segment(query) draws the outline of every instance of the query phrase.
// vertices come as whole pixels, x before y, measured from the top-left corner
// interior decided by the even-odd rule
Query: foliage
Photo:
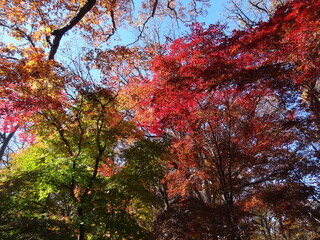
[[[47,233],[53,239],[72,239],[77,235],[86,235],[91,239],[121,239],[125,237],[132,239],[142,239],[149,226],[151,206],[158,204],[157,196],[150,189],[158,185],[162,174],[161,157],[166,149],[163,145],[145,140],[131,144],[139,139],[141,135],[132,122],[125,120],[125,116],[116,107],[116,100],[110,93],[98,88],[95,92],[82,90],[68,103],[69,108],[43,111],[38,117],[39,124],[33,128],[38,137],[37,143],[16,155],[11,165],[12,170],[2,170],[2,176],[1,194],[4,198],[2,228],[6,238],[14,234],[17,239],[30,236],[40,239],[47,239]],[[15,216],[15,221],[6,216]],[[31,227],[38,224],[37,228]]]
[[[261,24],[256,28],[245,31],[235,31],[232,36],[226,35],[222,25],[212,25],[206,30],[199,24],[193,25],[191,35],[173,41],[166,53],[158,56],[152,62],[153,77],[141,84],[143,89],[149,88],[149,96],[141,100],[141,107],[136,118],[153,133],[171,138],[171,149],[176,158],[171,163],[171,169],[166,176],[171,196],[186,198],[196,197],[205,203],[224,204],[225,208],[227,232],[224,236],[228,239],[239,239],[243,236],[251,237],[245,226],[247,221],[255,221],[255,213],[244,219],[246,201],[254,201],[263,192],[268,192],[270,188],[281,187],[273,201],[280,196],[290,195],[292,204],[275,202],[276,208],[267,205],[267,199],[260,198],[261,204],[271,210],[279,220],[278,227],[282,235],[286,235],[283,224],[283,218],[298,221],[310,211],[302,208],[299,203],[307,204],[314,191],[313,186],[306,182],[306,176],[317,179],[318,170],[317,157],[319,140],[312,132],[319,128],[318,121],[318,102],[317,85],[319,76],[318,71],[318,54],[309,48],[319,41],[310,40],[317,38],[318,21],[315,21],[319,7],[318,1],[291,1],[276,11],[270,21]],[[300,191],[289,193],[284,190],[293,186]],[[282,207],[290,205],[290,211],[285,211]],[[302,192],[307,195],[301,199]],[[306,25],[299,25],[306,21]],[[304,51],[299,47],[303,45]],[[299,213],[294,213],[297,208]]]
[[[108,41],[123,24],[136,22],[140,27],[138,33],[140,39],[150,17],[168,15],[177,19],[188,17],[180,4],[172,1],[143,1],[138,20],[131,1],[102,1],[88,0],[77,3],[73,1],[0,1],[0,21],[6,39],[13,40],[11,44],[0,43],[0,95],[1,163],[0,178],[1,216],[0,238],[7,239],[228,239],[316,239],[319,234],[319,135],[320,123],[319,64],[319,0],[273,1],[275,8],[268,6],[268,1],[249,1],[255,8],[268,14],[267,22],[254,22],[247,28],[227,34],[225,25],[213,24],[206,28],[198,23],[192,24],[190,34],[174,40],[168,38],[165,45],[153,42],[146,46],[118,46],[106,49],[104,41]],[[66,39],[67,33],[81,35],[92,45],[83,49],[83,55],[58,64],[61,40]],[[18,149],[10,145],[15,134],[19,134],[20,141],[29,147]],[[244,14],[239,7],[235,14]],[[9,155],[8,149],[16,153]]]
[[[63,74],[68,64],[59,64],[54,59],[60,47],[71,40],[63,41],[68,34],[76,36],[79,47],[89,46],[89,50],[97,49],[102,50],[117,31],[130,26],[138,35],[132,42],[140,39],[151,18],[161,18],[166,17],[178,19],[182,21],[189,21],[193,18],[204,13],[203,7],[209,3],[196,4],[192,0],[189,5],[175,1],[131,1],[98,1],[94,0],[80,1],[44,1],[40,2],[30,1],[8,1],[2,0],[0,4],[0,26],[3,31],[0,47],[0,79],[1,83],[0,92],[1,101],[0,106],[0,121],[1,135],[20,132],[23,140],[33,141],[34,136],[24,134],[24,128],[33,124],[33,114],[47,108],[59,108],[64,96],[64,91],[69,78]],[[8,136],[1,141],[0,157],[3,162],[8,156],[8,151],[12,137]],[[64,51],[59,60],[66,58]],[[70,62],[75,63],[74,59]]]

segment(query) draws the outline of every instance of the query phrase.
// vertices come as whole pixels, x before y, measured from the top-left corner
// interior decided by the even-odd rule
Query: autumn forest
[[[320,240],[320,0],[190,0],[81,0],[0,0],[0,239],[7,240],[145,240]],[[223,2],[225,21],[213,22],[206,10],[218,2]]]

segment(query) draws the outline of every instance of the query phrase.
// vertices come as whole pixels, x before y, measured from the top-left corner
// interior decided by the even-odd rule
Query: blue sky
[[[218,21],[224,22],[225,21],[224,12],[224,7],[227,1],[225,0],[211,0],[210,2],[211,6],[208,10],[208,12],[207,16],[199,18],[199,22],[214,23]]]
[[[231,24],[226,17],[225,8],[227,1],[225,0],[211,0],[210,2],[211,6],[207,10],[208,13],[204,16],[199,17],[198,16],[197,21],[201,23],[205,23],[207,25],[217,23],[218,21],[224,24],[224,23],[228,23],[229,27],[230,30],[236,26]],[[122,37],[122,41],[118,42],[120,41],[108,42],[112,45],[116,45],[123,44],[125,45],[133,42],[137,35],[137,31],[132,30],[128,29],[119,28],[117,33],[116,36]],[[174,31],[176,31],[178,36],[180,34],[184,35],[187,32],[189,28],[184,27],[182,23],[179,23],[177,27],[176,25]],[[164,20],[162,24],[161,25],[161,30],[163,35],[168,35],[166,32],[170,27],[167,22],[169,20]],[[184,0],[180,1],[184,4],[186,4],[190,3],[190,1]],[[149,25],[151,25],[151,21],[150,20]],[[113,40],[115,39],[114,37]]]

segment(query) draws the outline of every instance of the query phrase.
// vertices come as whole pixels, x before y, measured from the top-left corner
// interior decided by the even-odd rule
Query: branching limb
[[[6,24],[4,21],[0,21],[0,26],[4,27],[17,32],[19,33],[19,37],[26,39],[32,46],[34,48],[36,47],[34,42],[31,36],[28,34],[23,30],[16,24],[15,25],[11,25],[11,26]]]
[[[54,59],[54,57],[58,49],[60,42],[60,41],[65,33],[74,27],[78,22],[82,20],[85,15],[93,8],[96,3],[96,0],[88,0],[76,13],[65,25],[59,28],[52,31],[52,35],[55,36],[53,41],[49,55],[49,59]]]
[[[5,152],[10,141],[14,135],[18,128],[18,127],[19,126],[15,127],[14,131],[10,132],[7,136],[4,136],[2,140],[3,140],[2,144],[0,148],[0,161],[4,160],[3,159],[3,155],[4,157]]]
[[[270,11],[268,11],[268,9],[259,5],[261,2],[261,1],[256,3],[250,0],[248,2],[254,7],[259,10],[266,13],[268,15],[270,15]]]
[[[152,11],[151,9],[151,13],[148,17],[144,22],[140,28],[139,26],[139,37],[138,35],[137,40],[132,43],[131,43],[127,46],[134,44],[139,41],[142,36],[143,33],[146,26],[150,19],[154,17],[155,16],[157,7],[159,2],[157,1],[159,0],[155,0],[153,4]]]

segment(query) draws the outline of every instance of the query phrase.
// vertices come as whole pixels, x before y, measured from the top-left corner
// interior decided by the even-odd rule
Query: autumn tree
[[[118,29],[125,25],[134,23],[139,26],[137,39],[141,38],[151,17],[168,15],[181,20],[193,15],[182,15],[183,3],[168,1],[146,1],[141,4],[141,13],[137,19],[134,2],[126,1],[87,1],[82,3],[59,1],[1,1],[0,24],[4,30],[5,40],[1,45],[0,92],[1,157],[3,157],[14,134],[19,133],[22,141],[30,143],[30,149],[16,153],[10,168],[1,170],[1,195],[5,201],[1,208],[4,239],[13,236],[47,238],[97,238],[116,239],[129,238],[142,239],[150,228],[153,211],[160,198],[163,202],[163,207],[158,206],[154,227],[148,238],[207,239],[229,239],[272,238],[272,233],[287,239],[295,237],[311,238],[317,235],[319,192],[317,188],[319,171],[319,16],[320,6],[318,0],[273,1],[274,6],[269,5],[269,1],[248,1],[261,16],[246,19],[249,28],[225,34],[226,27],[218,24],[204,28],[199,24],[193,24],[190,34],[163,46],[150,40],[145,48],[116,46],[105,48]],[[67,61],[65,54],[58,54],[67,35],[82,36],[89,46],[83,48],[84,56]],[[165,165],[162,160],[166,147],[152,139],[161,139],[170,144],[170,158]],[[70,71],[68,64],[81,61],[78,73]],[[240,7],[234,12],[244,19],[245,14]],[[173,222],[180,222],[176,229],[172,229]],[[144,135],[149,135],[149,140],[140,140]],[[199,3],[193,1],[189,11]],[[162,180],[162,169],[167,171]],[[35,226],[46,227],[43,231]]]
[[[195,197],[207,203],[220,204],[226,207],[226,220],[227,230],[223,235],[229,239],[239,239],[254,226],[252,221],[245,223],[246,202],[256,199],[276,213],[279,206],[284,203],[274,202],[276,208],[272,208],[267,198],[259,197],[259,193],[281,194],[291,188],[301,189],[287,194],[297,199],[279,219],[278,226],[283,229],[283,218],[297,218],[298,214],[289,211],[289,209],[302,209],[300,203],[308,204],[309,199],[314,196],[314,188],[308,178],[314,179],[318,172],[318,140],[307,136],[301,131],[308,129],[317,131],[318,99],[316,92],[318,79],[318,55],[311,46],[315,46],[318,34],[310,35],[318,30],[317,13],[319,9],[319,1],[291,1],[277,10],[268,22],[262,23],[252,30],[235,31],[232,36],[225,35],[223,26],[213,25],[205,30],[199,25],[194,25],[192,34],[176,40],[170,45],[166,54],[155,57],[152,67],[154,76],[137,83],[143,89],[149,89],[149,94],[140,99],[142,103],[138,118],[142,125],[155,134],[164,136],[172,140],[172,151],[176,156],[176,160],[171,162],[172,170],[167,173],[170,195],[190,198]],[[306,216],[310,213],[310,209],[300,214]]]
[[[31,120],[26,118],[43,107],[50,105],[54,95],[61,95],[57,92],[43,92],[41,100],[34,100],[34,88],[49,88],[58,82],[52,83],[59,78],[52,76],[57,71],[52,68],[59,66],[54,60],[57,53],[64,41],[68,42],[67,34],[75,37],[80,45],[88,47],[89,50],[96,49],[104,50],[118,30],[128,27],[139,33],[131,42],[139,40],[150,19],[158,17],[167,17],[182,21],[189,21],[199,14],[204,12],[202,7],[209,3],[197,3],[193,1],[188,5],[175,1],[146,1],[137,3],[130,1],[103,1],[89,0],[84,2],[70,1],[0,1],[0,24],[3,34],[0,49],[0,57],[2,64],[0,73],[1,79],[1,103],[0,107],[2,136],[1,154],[7,147],[15,129],[20,126],[23,133],[23,124]],[[65,83],[63,79],[59,79],[60,89]],[[60,55],[60,60],[66,56]],[[66,67],[62,63],[59,67]],[[25,119],[21,121],[22,115]]]
[[[126,154],[125,161],[120,157],[122,150],[143,136],[129,120],[128,112],[118,110],[116,100],[118,93],[111,82],[104,81],[97,89],[98,77],[92,79],[89,85],[82,77],[70,73],[67,64],[55,60],[59,48],[67,34],[73,34],[89,45],[89,50],[102,48],[118,29],[126,25],[138,26],[139,39],[149,20],[156,16],[168,16],[185,21],[190,16],[182,14],[199,8],[194,3],[186,10],[181,3],[169,1],[144,1],[138,11],[133,1],[88,1],[83,2],[47,1],[43,2],[25,1],[1,1],[0,22],[4,34],[0,55],[2,63],[0,70],[1,88],[0,122],[2,133],[1,158],[8,148],[10,141],[17,132],[21,133],[21,141],[31,144],[31,148],[16,155],[13,163],[6,169],[2,169],[1,194],[6,201],[2,209],[5,216],[13,216],[1,220],[4,227],[4,238],[14,235],[25,237],[34,236],[41,238],[66,238],[78,235],[78,239],[83,239],[87,236],[111,238],[134,237],[141,239],[143,230],[147,228],[146,221],[137,218],[150,217],[144,200],[148,199],[149,205],[154,204],[154,198],[150,192],[151,184],[156,185],[160,169],[156,161],[158,155],[147,147],[158,148],[150,143],[137,143],[138,150]],[[141,158],[133,155],[141,155],[149,151],[144,157],[145,162],[140,164]],[[123,168],[132,157],[132,168]],[[142,172],[137,170],[138,165],[143,165],[146,171]],[[159,147],[158,154],[163,153],[165,147]],[[23,225],[24,220],[30,221],[30,225]],[[137,208],[147,210],[144,214]],[[96,205],[96,209],[91,209],[91,204]],[[153,161],[153,155],[155,160],[148,165],[147,160]],[[40,226],[46,226],[42,233]],[[134,195],[138,196],[136,200],[132,200]],[[93,67],[86,64],[86,69]],[[152,172],[153,167],[159,171]],[[93,228],[94,223],[100,226]],[[112,177],[111,183],[107,181]]]
[[[29,143],[32,142],[32,136],[23,131],[32,125],[33,114],[41,112],[44,109],[51,109],[60,107],[65,98],[64,92],[68,79],[64,77],[64,71],[62,67],[52,61],[47,61],[43,55],[35,53],[23,57],[18,50],[11,50],[6,47],[1,49],[6,52],[8,56],[1,56],[2,62],[0,73],[1,83],[0,89],[1,93],[0,113],[1,115],[0,125],[2,134],[1,151],[1,159],[8,148],[14,146],[9,142],[17,136],[21,142]],[[13,148],[17,149],[17,145]]]
[[[2,180],[0,193],[4,201],[2,208],[3,216],[7,216],[2,219],[2,230],[4,239],[14,234],[17,238],[35,237],[42,239],[75,239],[84,239],[90,236],[94,239],[120,239],[124,238],[143,239],[151,218],[150,212],[153,205],[161,204],[154,189],[158,185],[162,175],[162,164],[160,160],[165,152],[165,145],[145,140],[137,141],[144,136],[129,119],[118,103],[117,95],[107,89],[87,83],[79,77],[67,86],[69,91],[60,108],[44,108],[37,114],[32,115],[37,123],[32,126],[32,133],[36,135],[36,142],[30,147],[16,154],[14,161],[10,166],[12,170],[5,169],[1,170]]]

